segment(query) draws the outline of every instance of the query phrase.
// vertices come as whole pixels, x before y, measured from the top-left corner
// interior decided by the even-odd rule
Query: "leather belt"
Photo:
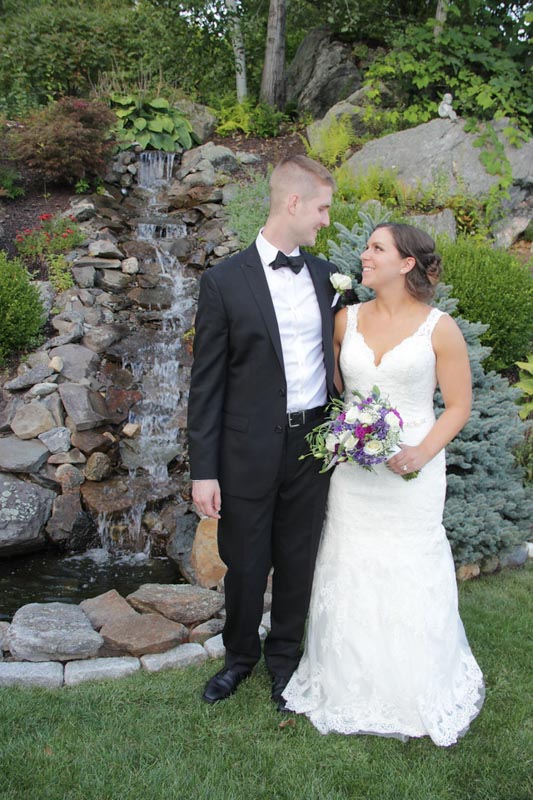
[[[289,428],[297,428],[313,420],[324,416],[325,406],[320,406],[311,409],[307,409],[299,411],[287,412],[287,423]]]

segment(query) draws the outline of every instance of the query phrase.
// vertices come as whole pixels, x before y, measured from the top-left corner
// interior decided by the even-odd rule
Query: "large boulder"
[[[7,556],[16,555],[41,549],[45,542],[44,526],[51,514],[55,493],[51,490],[32,483],[26,482],[8,474],[0,474],[0,556]]]
[[[88,618],[80,607],[64,603],[54,602],[52,603],[31,603],[21,607],[15,614],[6,637],[7,643],[11,654],[18,659],[35,662],[46,661],[67,661],[95,657],[104,641],[101,635],[94,630]]]
[[[352,57],[349,45],[334,40],[330,31],[326,28],[319,28],[310,32],[301,43],[287,71],[287,100],[291,103],[295,103],[299,112],[307,112],[320,119],[336,103],[348,97],[361,86],[361,74]]]

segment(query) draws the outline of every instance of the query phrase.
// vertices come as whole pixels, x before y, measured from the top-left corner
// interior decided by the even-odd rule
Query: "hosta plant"
[[[187,117],[162,97],[148,97],[143,94],[122,94],[114,92],[110,95],[112,108],[119,119],[115,130],[120,149],[127,149],[136,142],[144,149],[151,149],[172,152],[191,148],[198,140]]]

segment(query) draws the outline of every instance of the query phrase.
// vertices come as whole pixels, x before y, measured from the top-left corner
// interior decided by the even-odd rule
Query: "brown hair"
[[[293,155],[281,159],[274,168],[270,180],[271,204],[276,204],[283,196],[293,192],[306,196],[316,192],[317,184],[330,186],[333,192],[337,189],[334,178],[323,165],[304,155]]]
[[[390,230],[396,248],[402,258],[411,257],[415,259],[415,266],[406,275],[406,290],[419,301],[426,301],[432,298],[442,270],[440,254],[435,253],[435,244],[433,240],[426,232],[408,224],[383,222],[377,225],[374,230],[385,228]]]

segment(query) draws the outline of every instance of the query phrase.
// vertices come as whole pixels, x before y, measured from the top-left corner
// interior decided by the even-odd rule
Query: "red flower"
[[[51,219],[53,215],[50,213],[47,213],[39,215],[39,219],[43,221],[45,221]]]

